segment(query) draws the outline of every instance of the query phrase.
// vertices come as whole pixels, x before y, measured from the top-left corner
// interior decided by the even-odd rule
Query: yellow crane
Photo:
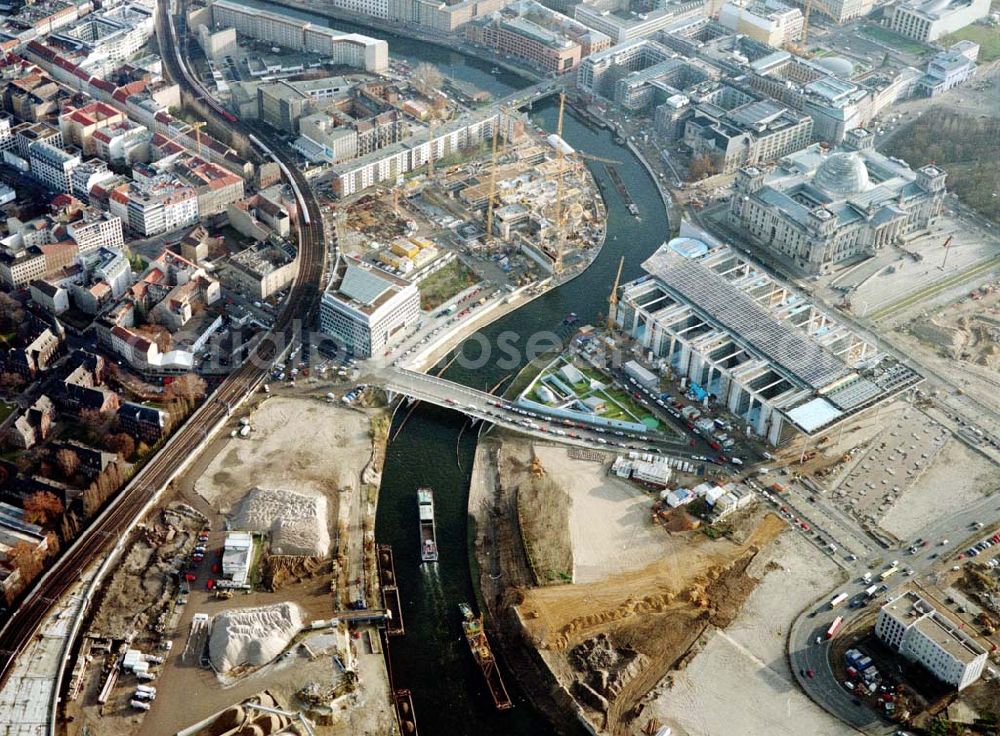
[[[565,92],[560,92],[560,102],[556,134],[558,139],[556,150],[558,163],[559,161],[556,198],[556,212],[554,222],[556,229],[555,257],[553,267],[555,274],[560,274],[563,269],[563,255],[562,251],[565,243],[565,229],[562,214],[563,181],[565,174],[563,143],[562,137],[565,96]]]
[[[624,262],[624,256],[622,256],[619,265],[615,279],[608,299],[609,309],[607,317],[607,328],[609,332],[613,331],[615,326],[614,316],[618,301],[618,297],[617,293]]]

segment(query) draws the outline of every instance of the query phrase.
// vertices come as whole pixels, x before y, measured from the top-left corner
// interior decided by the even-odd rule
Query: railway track
[[[175,433],[163,448],[111,502],[97,518],[57,560],[39,580],[0,630],[0,684],[6,679],[17,657],[31,640],[51,609],[78,580],[85,569],[100,556],[109,552],[115,540],[136,522],[141,511],[171,479],[175,469],[198,450],[212,428],[227,416],[236,403],[263,383],[270,366],[281,349],[290,343],[302,320],[309,324],[317,308],[320,295],[319,284],[324,269],[325,252],[321,211],[304,175],[296,167],[295,160],[283,144],[271,141],[271,148],[262,143],[265,152],[278,162],[299,198],[299,268],[285,305],[269,334],[258,344],[239,368],[227,377],[213,394]],[[166,2],[161,1],[157,22],[157,35],[166,71],[185,91],[210,105],[222,123],[247,136],[256,135],[259,142],[264,133],[223,114],[198,81],[189,72],[181,58]]]

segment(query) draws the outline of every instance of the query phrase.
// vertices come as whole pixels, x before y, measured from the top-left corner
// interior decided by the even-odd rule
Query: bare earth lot
[[[813,703],[794,683],[785,655],[785,637],[797,613],[828,588],[838,568],[798,534],[783,534],[756,559],[747,572],[763,577],[732,624],[725,630],[710,629],[704,648],[683,669],[666,678],[674,683],[661,683],[643,715],[655,716],[681,736],[715,736],[721,734],[838,736],[854,733]]]
[[[985,495],[996,491],[1000,483],[990,462],[956,439],[950,439],[933,463],[916,483],[907,489],[901,500],[892,507],[880,523],[882,527],[901,538],[912,537],[926,525],[928,519],[939,513],[943,507],[957,508],[980,499]]]
[[[197,493],[219,508],[229,508],[252,486],[311,491],[329,494],[344,488],[358,489],[360,474],[370,455],[369,419],[366,413],[328,406],[320,400],[277,398],[266,400],[250,416],[253,431],[248,439],[230,439],[195,485]]]

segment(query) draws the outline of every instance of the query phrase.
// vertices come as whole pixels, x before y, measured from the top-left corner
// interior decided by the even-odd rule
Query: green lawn
[[[421,296],[421,310],[433,310],[463,290],[477,282],[476,274],[456,259],[421,281],[418,286]]]
[[[0,423],[6,420],[9,415],[15,411],[15,405],[0,401]]]
[[[926,54],[929,50],[927,46],[911,39],[909,39],[888,29],[878,26],[868,25],[864,25],[858,28],[858,32],[867,37],[892,47],[902,52],[918,55]]]
[[[970,25],[938,40],[941,45],[947,47],[961,40],[970,40],[980,45],[980,51],[978,59],[979,63],[988,63],[1000,58],[1000,33],[997,29],[979,25]]]

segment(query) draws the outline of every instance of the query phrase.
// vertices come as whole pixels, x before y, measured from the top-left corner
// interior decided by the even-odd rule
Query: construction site
[[[337,217],[340,249],[392,274],[416,283],[423,292],[425,283],[435,295],[428,305],[431,309],[468,286],[471,277],[500,288],[519,288],[553,277],[558,281],[581,272],[596,257],[605,238],[605,208],[600,192],[585,163],[590,160],[612,163],[574,150],[562,139],[562,109],[555,133],[534,128],[518,115],[511,115],[507,125],[495,126],[491,140],[434,162],[433,157],[419,173],[393,189],[364,195],[340,206]],[[453,273],[433,278],[447,267]],[[451,264],[458,258],[460,267]]]
[[[223,433],[167,493],[174,499],[139,526],[99,598],[74,670],[66,714],[72,731],[96,734],[295,733],[301,735],[400,732],[384,658],[380,629],[386,611],[366,603],[378,600],[372,526],[386,436],[383,410],[330,406],[319,393],[299,392],[284,398],[262,393],[248,403],[249,411],[232,419],[236,431]],[[302,444],[304,433],[316,439]]]
[[[597,451],[582,451],[506,438],[480,444],[470,492],[470,512],[477,520],[476,546],[483,595],[508,654],[510,667],[521,677],[555,678],[559,685],[550,707],[580,712],[598,733],[618,734],[653,733],[661,721],[647,710],[651,695],[672,672],[683,669],[711,633],[729,627],[764,576],[778,565],[762,554],[785,528],[784,521],[754,505],[728,519],[726,538],[715,538],[689,525],[686,530],[668,531],[650,513],[653,495],[607,473],[613,455]],[[789,619],[795,614],[793,602],[784,616]],[[499,522],[480,524],[487,517]]]

